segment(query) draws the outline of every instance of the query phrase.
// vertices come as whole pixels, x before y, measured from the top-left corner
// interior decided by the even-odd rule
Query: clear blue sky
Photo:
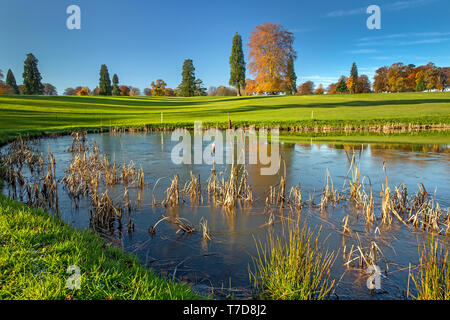
[[[98,85],[100,64],[107,64],[111,75],[117,73],[121,83],[142,88],[148,87],[151,81],[161,78],[174,88],[180,83],[182,62],[187,58],[193,59],[197,77],[201,78],[206,86],[228,85],[229,69],[228,62],[233,34],[239,31],[246,45],[251,31],[256,25],[266,22],[279,23],[294,33],[298,58],[295,65],[299,83],[308,80],[327,85],[343,74],[348,74],[353,61],[357,62],[360,72],[368,75],[372,79],[376,67],[398,62],[422,64],[432,61],[441,66],[450,66],[450,0],[359,0],[337,1],[332,0],[312,1],[295,0],[275,1],[256,0],[224,1],[175,0],[171,1],[135,0],[0,0],[0,69],[5,72],[11,67],[18,83],[22,82],[23,62],[27,53],[32,52],[40,61],[39,66],[44,82],[53,83],[61,94],[65,88],[86,85],[93,89]],[[382,12],[382,30],[368,30],[365,23],[369,15],[364,11],[371,4],[380,5]],[[66,25],[66,8],[73,3],[81,7],[81,30],[67,30]]]

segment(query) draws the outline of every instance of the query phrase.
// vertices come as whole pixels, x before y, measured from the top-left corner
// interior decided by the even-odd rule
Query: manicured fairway
[[[347,124],[356,124],[413,123],[419,124],[440,123],[450,124],[450,93],[401,93],[395,94],[328,95],[308,96],[224,97],[194,97],[190,98],[172,97],[86,97],[64,96],[0,96],[0,141],[17,132],[59,130],[78,127],[161,125],[161,115],[164,124],[173,126],[191,124],[197,119],[212,124],[226,124],[229,115],[234,124],[255,124],[280,125],[285,127],[306,125],[311,126],[333,126],[341,127]]]

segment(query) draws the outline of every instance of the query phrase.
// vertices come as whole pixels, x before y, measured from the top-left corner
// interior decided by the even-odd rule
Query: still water
[[[264,208],[265,199],[270,186],[277,185],[285,171],[288,187],[301,185],[303,200],[314,199],[316,203],[320,202],[320,195],[325,184],[327,168],[331,176],[334,188],[344,193],[348,191],[349,170],[353,149],[359,162],[366,189],[372,183],[378,214],[380,199],[380,189],[386,178],[383,165],[385,165],[390,187],[405,183],[411,196],[418,192],[418,183],[423,183],[427,191],[434,196],[442,208],[450,207],[450,149],[444,145],[427,146],[393,145],[291,144],[280,144],[280,151],[283,165],[276,176],[260,176],[260,165],[247,165],[248,181],[252,187],[254,202],[249,208],[238,207],[235,213],[225,212],[222,208],[211,205],[207,202],[193,207],[189,201],[176,208],[167,208],[152,205],[154,200],[161,201],[174,175],[180,175],[181,189],[192,173],[200,176],[205,200],[207,199],[205,188],[212,169],[210,165],[176,165],[171,160],[171,152],[177,142],[172,142],[168,133],[126,134],[114,135],[107,133],[88,135],[89,145],[97,141],[101,154],[119,164],[133,162],[138,170],[141,166],[145,174],[146,186],[140,207],[136,205],[131,213],[135,231],[128,232],[126,227],[102,235],[114,244],[137,255],[143,264],[163,274],[189,283],[202,292],[209,292],[212,287],[218,296],[233,295],[238,298],[250,296],[249,268],[253,268],[252,257],[256,256],[256,241],[264,241],[270,232],[279,232],[282,218],[289,210],[277,212],[274,226],[266,226],[268,215]],[[330,206],[326,212],[307,206],[301,211],[302,220],[312,227],[322,227],[321,236],[324,248],[334,251],[338,254],[331,277],[339,281],[331,298],[348,299],[403,299],[406,295],[409,263],[418,264],[418,244],[424,237],[424,232],[395,223],[387,230],[383,229],[380,235],[374,232],[374,227],[368,228],[349,202],[344,202],[334,207]],[[379,265],[383,272],[382,289],[371,295],[366,285],[366,277],[357,270],[346,270],[342,254],[344,245],[358,244],[356,233],[366,246],[373,239],[382,251],[386,260]],[[67,150],[73,140],[71,136],[32,141],[38,153],[46,154],[49,148],[55,156],[57,179],[62,179],[74,156]],[[74,206],[61,184],[58,186],[60,215],[62,219],[80,229],[90,228],[90,199],[82,199],[78,207]],[[151,236],[147,230],[164,216],[187,218],[197,229],[202,218],[207,220],[211,238],[210,242],[203,240],[201,233],[181,234],[174,225],[164,221],[159,224],[155,235]],[[342,219],[348,214],[352,236],[345,236],[342,232]],[[115,201],[121,201],[123,193],[121,186],[109,191]],[[133,203],[137,197],[137,188],[130,188],[129,192]],[[229,165],[216,165],[217,172],[229,171]],[[8,186],[4,186],[3,193],[8,194]]]

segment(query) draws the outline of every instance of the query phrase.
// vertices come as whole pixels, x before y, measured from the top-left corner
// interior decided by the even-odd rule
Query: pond
[[[282,166],[277,175],[265,176],[260,174],[260,165],[246,165],[248,184],[252,187],[253,201],[250,205],[239,205],[231,212],[209,202],[206,188],[211,172],[211,165],[176,165],[171,160],[172,149],[178,142],[171,141],[170,133],[124,133],[120,134],[101,133],[86,135],[91,149],[96,142],[101,157],[105,156],[111,163],[128,164],[132,161],[136,170],[143,169],[145,185],[142,190],[134,186],[128,188],[129,202],[133,204],[130,213],[123,215],[121,228],[118,224],[107,230],[97,227],[91,220],[91,200],[89,196],[82,197],[75,204],[61,182],[75,155],[67,150],[72,144],[72,136],[34,140],[30,143],[36,153],[42,153],[44,160],[50,149],[55,159],[55,172],[58,183],[58,213],[63,220],[80,229],[93,228],[113,244],[137,255],[143,264],[165,275],[187,282],[202,292],[209,293],[212,289],[217,296],[243,298],[251,296],[249,270],[253,268],[253,258],[257,255],[256,242],[264,241],[270,233],[280,232],[283,218],[293,212],[287,207],[268,211],[266,203],[267,191],[278,183],[286,172],[286,190],[299,185],[306,205],[297,214],[313,228],[319,228],[323,247],[336,252],[337,258],[332,270],[332,278],[338,282],[331,298],[348,299],[405,299],[409,264],[418,264],[418,244],[425,239],[426,232],[395,220],[389,227],[382,227],[378,221],[369,227],[351,202],[343,201],[322,211],[318,208],[328,172],[336,191],[348,194],[348,183],[351,178],[352,159],[359,163],[362,183],[367,192],[372,184],[376,215],[380,210],[381,186],[386,183],[386,175],[391,189],[404,183],[411,198],[418,191],[420,182],[442,209],[450,207],[450,149],[445,145],[376,145],[304,144],[280,143]],[[367,276],[360,270],[347,268],[344,247],[347,254],[351,245],[367,245],[374,240],[384,256],[379,265],[383,272],[382,289],[371,294],[366,285]],[[185,202],[173,207],[159,206],[175,174],[179,174],[180,190],[192,174],[200,177],[203,199],[203,203],[194,204],[184,195]],[[201,221],[206,220],[211,240],[205,240],[200,232],[184,233],[174,224],[164,220],[158,223],[153,236],[148,230],[164,217],[183,217],[198,230]],[[114,202],[123,202],[124,188],[118,185],[107,189]],[[26,202],[26,195],[14,192],[10,184],[4,184],[3,193]],[[343,219],[348,216],[351,234],[343,233]],[[230,173],[230,165],[216,165],[216,172]],[[24,168],[23,172],[26,179],[32,181],[35,176]],[[269,224],[270,212],[274,218],[274,224]],[[6,153],[9,147],[5,146],[1,152]]]

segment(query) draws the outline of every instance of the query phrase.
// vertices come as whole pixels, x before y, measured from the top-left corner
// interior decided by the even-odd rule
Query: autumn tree
[[[357,92],[358,84],[358,78],[359,78],[357,66],[355,62],[353,62],[350,74],[350,76],[347,80],[347,87],[350,93],[354,94],[355,93],[359,93]]]
[[[389,86],[391,92],[401,92],[406,91],[406,81],[408,74],[408,67],[403,64],[404,63],[394,63],[389,69],[387,73],[387,77]]]
[[[316,89],[314,92],[314,94],[320,94],[318,95],[323,94],[325,93],[325,91],[322,84],[320,84]]]
[[[369,79],[368,76],[363,74],[364,75],[359,76],[357,83],[357,89],[356,89],[358,93],[370,93],[371,91],[371,84]]]
[[[314,93],[314,83],[311,81],[307,81],[303,83],[298,87],[298,93],[302,95],[310,95]]]
[[[147,96],[152,96],[152,89],[148,88],[144,88],[144,95]]]
[[[129,89],[130,87],[130,91],[129,95],[132,96],[140,96],[141,94],[141,93],[140,89],[136,87],[130,86]]]
[[[154,81],[150,84],[151,88],[151,95],[154,96],[165,96],[165,89],[167,84],[161,79],[157,79],[156,82]]]
[[[175,92],[174,89],[170,88],[165,88],[164,93],[165,96],[171,96],[169,97],[175,96]]]
[[[111,82],[107,66],[105,64],[101,65],[100,75],[99,86],[100,90],[99,94],[102,96],[110,96],[112,93],[112,89]]]
[[[289,95],[296,94],[297,90],[297,86],[296,83],[297,77],[295,73],[294,66],[294,57],[290,56],[288,60],[287,68],[286,87],[286,94]]]
[[[435,65],[435,64],[430,62],[425,66],[424,75],[424,79],[426,83],[426,89],[428,90],[437,89],[438,81],[438,73],[439,75],[438,69]]]
[[[290,58],[296,59],[296,53],[293,47],[294,37],[292,33],[284,29],[281,25],[272,23],[265,23],[256,27],[252,32],[248,42],[249,52],[249,60],[248,67],[249,71],[254,77],[254,82],[247,86],[247,92],[256,93],[265,93],[274,94],[286,91],[287,66]]]
[[[177,89],[177,95],[183,96],[186,97],[190,97],[194,96],[195,86],[195,70],[192,59],[186,59],[183,64],[182,73],[182,81]]]
[[[210,86],[208,89],[207,95],[210,96],[216,96],[217,91],[217,87],[213,86]]]
[[[356,82],[353,76],[351,75],[347,80],[346,82],[347,90],[351,93],[356,93]]]
[[[33,54],[29,53],[24,63],[23,82],[24,85],[23,94],[28,95],[41,95],[43,92],[43,86],[41,82],[42,77],[38,69],[38,60]]]
[[[43,95],[57,95],[57,92],[56,87],[49,83],[44,83],[43,86]]]
[[[243,50],[242,47],[242,40],[240,35],[236,32],[233,38],[232,47],[232,51],[229,62],[230,64],[230,77],[229,84],[234,87],[235,87],[237,91],[239,96],[241,95],[241,91],[245,90],[246,85],[245,80],[246,69]]]
[[[125,85],[121,85],[120,87],[119,85],[119,91],[120,89],[121,96],[129,96],[130,94],[130,87]]]
[[[76,90],[74,88],[68,87],[70,88],[66,88],[63,94],[67,96],[76,95]]]
[[[85,87],[77,87],[76,90],[76,94],[79,96],[89,96],[91,93],[90,89],[88,87],[84,86]]]
[[[111,94],[114,96],[119,96],[120,94],[119,84],[119,80],[117,74],[114,74],[112,80],[112,89]]]
[[[374,78],[373,88],[376,93],[377,91],[377,93],[390,91],[389,87],[388,76],[387,77],[388,71],[388,67],[382,67],[378,69],[377,68]]]
[[[11,69],[8,69],[7,75],[6,78],[6,86],[10,89],[10,93],[13,94],[19,94],[19,89],[17,85],[15,77]],[[1,76],[0,78],[1,80]]]
[[[328,94],[336,94],[336,90],[338,83],[331,83],[327,88],[326,90]]]

